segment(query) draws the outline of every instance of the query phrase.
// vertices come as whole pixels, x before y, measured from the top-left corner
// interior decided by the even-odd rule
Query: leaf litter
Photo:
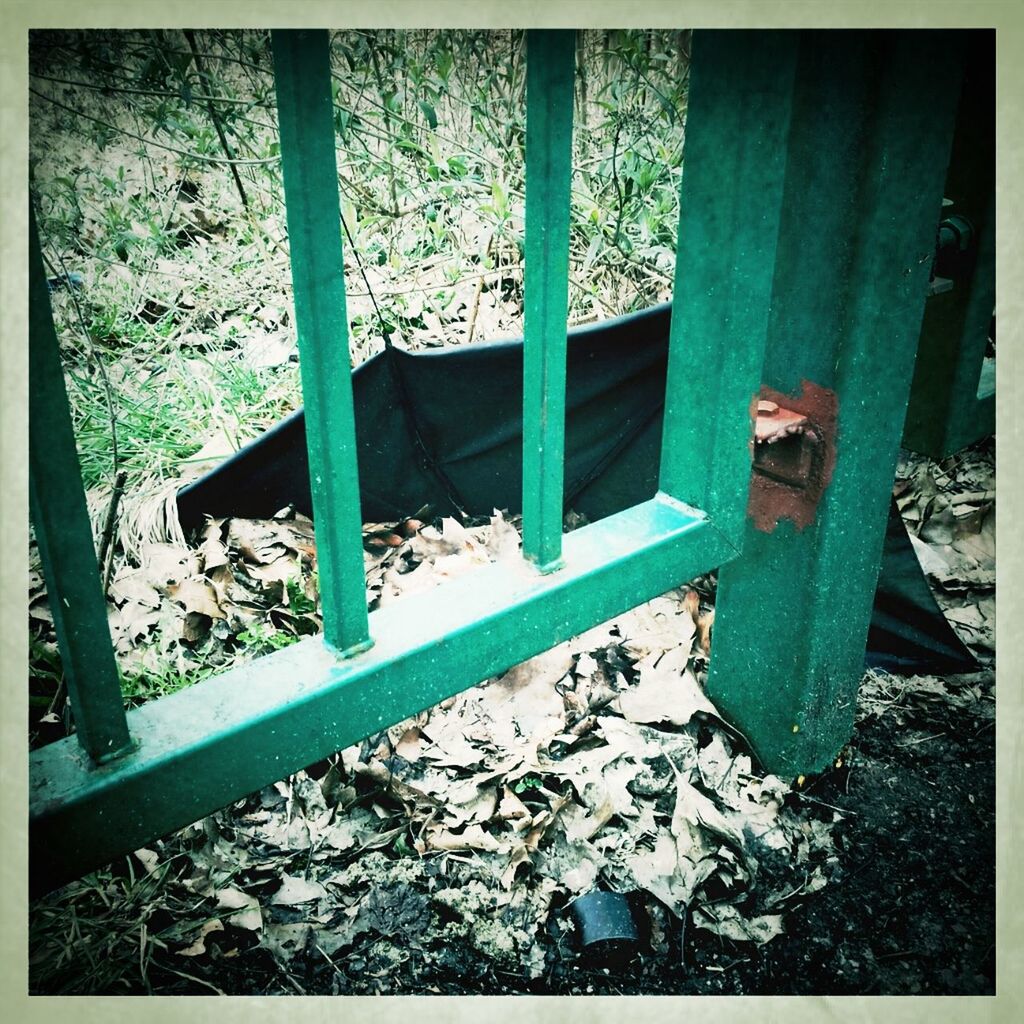
[[[897,468],[896,498],[922,568],[933,584],[936,600],[958,635],[984,667],[994,665],[995,637],[995,466],[992,442],[972,446],[938,463],[922,456],[903,452]]]
[[[326,957],[351,956],[356,944],[377,956],[444,957],[453,937],[497,963],[539,977],[551,952],[545,922],[575,897],[597,887],[639,893],[677,917],[705,905],[693,923],[708,932],[760,943],[782,930],[783,914],[754,912],[775,906],[790,880],[758,873],[765,856],[812,864],[822,878],[832,851],[827,829],[809,833],[785,802],[788,783],[758,773],[700,688],[706,671],[709,608],[695,589],[684,587],[652,600],[336,755],[328,764],[286,779],[135,855],[147,873],[174,862],[162,882],[168,903],[192,902],[191,917],[179,918],[169,952],[201,964],[248,932],[287,969],[315,948]],[[317,630],[314,535],[308,518],[287,511],[274,520],[211,519],[193,548],[148,544],[138,566],[120,568],[112,582],[111,623],[121,668],[225,646],[240,636],[287,637]],[[449,518],[427,527],[418,519],[365,526],[364,543],[369,607],[438,585],[494,560],[518,557],[520,542],[515,524],[496,511],[488,523],[470,529]]]
[[[137,852],[129,861],[157,888],[153,901],[174,909],[174,925],[153,936],[162,957],[187,959],[192,974],[259,945],[289,978],[313,955],[382,977],[413,957],[421,966],[449,964],[454,942],[504,969],[539,979],[568,940],[568,903],[594,888],[637,894],[649,920],[652,952],[666,954],[670,917],[714,938],[763,945],[786,931],[786,919],[800,903],[842,875],[832,833],[844,814],[794,799],[798,785],[762,772],[703,692],[714,612],[712,581],[699,580],[654,599],[391,728]],[[121,567],[112,583],[111,621],[121,665],[178,657],[201,646],[224,650],[240,636],[289,637],[319,630],[312,523],[286,509],[272,520],[212,519],[191,548],[151,544],[138,567]],[[425,527],[426,508],[409,520],[363,527],[368,604],[371,608],[519,553],[517,524],[497,511],[483,526],[466,527],[449,518]],[[905,460],[897,487],[903,508],[924,509],[917,536],[962,576],[928,574],[961,607],[986,607],[992,504],[957,501],[955,489],[928,495],[919,467]],[[995,716],[988,675],[947,680],[869,672],[862,687],[859,717],[899,713],[904,706],[955,705],[983,722]],[[49,908],[102,884],[91,876],[39,902]],[[983,658],[991,634],[963,636]],[[119,898],[117,877],[107,884],[106,903]],[[965,459],[968,473],[984,474]]]

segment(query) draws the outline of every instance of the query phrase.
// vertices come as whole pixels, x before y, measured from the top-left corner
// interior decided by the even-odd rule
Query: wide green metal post
[[[805,487],[755,475],[741,557],[721,569],[708,691],[718,707],[743,730],[769,771],[792,775],[824,768],[851,734],[891,489],[939,217],[958,86],[959,59],[953,34],[940,32],[810,33],[802,35],[764,370],[765,399],[806,414],[810,431],[778,443],[805,447],[818,476]]]
[[[328,36],[327,31],[283,30],[272,32],[272,41],[294,296],[313,506],[316,528],[318,572],[326,643],[343,654],[354,654],[370,646],[361,537],[361,520],[335,148]]]
[[[567,30],[530,30],[527,35],[526,208],[525,243],[523,488],[523,553],[543,571],[551,571],[561,565],[564,465],[567,300],[575,31]]]
[[[93,761],[102,764],[132,749],[111,640],[81,476],[35,220],[29,209],[29,416],[29,474],[31,511],[78,741]]]
[[[709,31],[695,34],[677,252],[659,486],[665,492],[708,513],[713,523],[737,549],[742,538],[752,430],[752,403],[758,389],[767,329],[790,123],[797,36],[793,32]]]

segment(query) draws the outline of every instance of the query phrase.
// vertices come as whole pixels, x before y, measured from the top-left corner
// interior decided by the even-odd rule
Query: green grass
[[[121,469],[129,471],[129,479],[155,473],[162,478],[173,478],[206,441],[213,425],[227,424],[232,441],[239,447],[293,409],[300,399],[297,365],[281,371],[250,369],[236,359],[213,360],[204,354],[187,361],[176,352],[154,362],[156,368],[146,376],[126,380],[115,390],[115,417]],[[112,424],[104,388],[98,374],[92,374],[85,367],[69,370],[69,397],[85,488],[89,489],[108,480],[112,470]],[[196,362],[206,370],[198,373]]]
[[[220,670],[216,667],[200,664],[196,667],[183,669],[173,664],[169,664],[152,671],[124,673],[121,677],[121,691],[127,706],[137,706],[148,701],[170,694],[208,678]]]

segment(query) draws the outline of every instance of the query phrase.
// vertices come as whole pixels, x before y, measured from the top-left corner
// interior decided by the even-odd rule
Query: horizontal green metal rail
[[[95,766],[73,736],[31,754],[31,881],[34,891],[51,887],[105,863],[374,732],[415,713],[725,561],[733,552],[705,518],[664,495],[570,534],[564,540],[564,569],[544,576],[524,561],[492,564],[430,592],[410,596],[369,616],[376,645],[366,652],[340,660],[316,637],[129,712],[129,726],[141,745],[132,755],[108,766]]]

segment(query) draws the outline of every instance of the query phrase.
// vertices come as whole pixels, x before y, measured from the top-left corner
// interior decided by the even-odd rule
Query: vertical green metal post
[[[575,32],[560,30],[530,30],[527,35],[526,210],[525,245],[523,487],[523,552],[542,571],[551,571],[561,566],[564,466],[567,299]]]
[[[834,470],[809,523],[799,530],[783,511],[770,531],[747,522],[742,556],[720,570],[715,633],[707,690],[719,709],[743,731],[769,771],[791,775],[816,771],[827,765],[851,734],[897,454],[912,373],[949,153],[960,65],[953,34],[938,32],[813,32],[802,36],[763,383],[784,395],[800,396],[806,381],[834,393],[837,413]]]
[[[976,248],[973,263],[955,275],[951,290],[929,297],[925,310],[903,436],[903,446],[940,459],[995,431],[995,396],[979,392],[979,380],[995,298],[995,34],[993,30],[964,31],[962,48],[966,66],[944,195],[953,202],[947,213],[966,218],[972,225]]]
[[[708,31],[695,33],[680,210],[659,487],[664,493],[704,511],[736,548],[742,537],[750,465],[751,403],[758,390],[768,322],[790,121],[797,38],[794,32]]]
[[[361,520],[342,249],[328,39],[327,31],[274,30],[272,39],[293,285],[317,549],[320,592],[323,607],[325,643],[345,655],[364,650],[370,645],[361,538]]]
[[[995,431],[995,397],[993,389],[984,394],[979,391],[979,382],[995,300],[995,206],[994,189],[986,207],[971,218],[977,232],[977,262],[969,278],[955,281],[952,290],[929,297],[924,313],[914,377],[904,430],[903,447],[941,460]]]
[[[29,403],[29,474],[31,511],[78,740],[89,756],[97,763],[107,762],[134,748],[128,731],[84,493],[35,219],[29,208],[29,338],[30,354]]]

